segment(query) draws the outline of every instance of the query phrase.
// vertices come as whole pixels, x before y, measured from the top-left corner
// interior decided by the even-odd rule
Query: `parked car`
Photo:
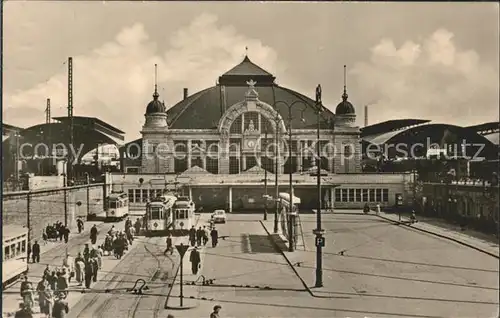
[[[212,212],[212,218],[215,224],[216,223],[226,223],[226,214],[224,210],[215,210],[213,214]]]

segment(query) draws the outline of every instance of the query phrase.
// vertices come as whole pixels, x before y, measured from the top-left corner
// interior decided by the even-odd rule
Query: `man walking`
[[[40,246],[36,240],[32,247],[32,255],[33,263],[39,263],[40,261]]]
[[[189,231],[189,238],[191,246],[195,246],[196,240],[196,230],[194,226],[192,226],[192,227]]]
[[[82,232],[84,227],[84,223],[82,219],[80,218],[78,218],[77,221],[78,233],[81,233]]]
[[[192,274],[195,275],[199,272],[198,271],[200,265],[201,259],[200,254],[197,249],[197,247],[194,247],[190,254],[190,261],[192,265]]]
[[[218,242],[218,232],[216,228],[214,227],[211,231],[210,235],[211,235],[212,246],[213,248],[216,247],[216,246]]]
[[[91,227],[90,235],[91,243],[92,245],[96,244],[97,239],[97,235],[98,233],[96,225],[94,224],[92,228]]]
[[[171,234],[169,234],[166,240],[167,246],[166,250],[164,251],[164,255],[168,255],[167,254],[169,251],[171,256],[173,253],[173,246]]]
[[[201,246],[203,235],[203,231],[201,227],[201,225],[196,231],[196,240],[197,246]]]

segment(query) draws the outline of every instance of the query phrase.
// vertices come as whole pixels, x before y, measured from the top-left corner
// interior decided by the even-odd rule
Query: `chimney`
[[[184,88],[183,91],[183,98],[184,100],[187,99],[188,95],[188,88]]]
[[[364,126],[367,127],[368,125],[368,105],[365,105],[364,110],[365,115],[364,122]]]

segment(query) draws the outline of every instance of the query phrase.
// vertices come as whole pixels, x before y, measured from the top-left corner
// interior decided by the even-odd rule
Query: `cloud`
[[[217,77],[243,60],[246,45],[253,61],[272,71],[276,69],[277,57],[276,52],[256,39],[249,38],[231,26],[222,26],[218,24],[218,19],[215,15],[203,14],[196,18],[188,25],[178,30],[170,38],[160,39],[166,43],[153,41],[142,24],[135,24],[122,29],[114,40],[95,49],[90,54],[73,57],[74,115],[97,117],[127,132],[126,140],[139,137],[144,120],[145,107],[152,98],[154,79],[154,64],[158,64],[159,93],[169,108],[182,99],[182,87],[189,87],[190,94],[214,85]],[[25,127],[41,123],[45,119],[44,106],[37,107],[33,105],[44,105],[47,98],[51,98],[52,116],[65,116],[67,100],[67,72],[62,69],[60,74],[55,74],[50,79],[27,90],[4,95],[4,122]],[[167,47],[167,51],[159,52],[159,46]]]
[[[475,123],[498,120],[499,90],[499,76],[497,68],[482,61],[476,51],[460,49],[453,41],[453,33],[441,28],[427,38],[417,42],[407,41],[399,47],[390,39],[383,39],[371,49],[370,61],[357,63],[351,72],[354,76],[354,85],[358,93],[366,103],[377,99],[377,104],[371,107],[369,122],[374,123],[396,118],[423,118],[435,121],[467,125]]]

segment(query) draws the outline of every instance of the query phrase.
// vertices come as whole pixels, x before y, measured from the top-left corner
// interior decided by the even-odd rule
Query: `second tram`
[[[187,197],[180,196],[177,200],[173,208],[173,233],[181,235],[186,235],[191,227],[195,224],[195,203]]]
[[[106,199],[106,219],[110,221],[118,221],[124,219],[129,213],[129,199],[127,194],[123,192],[112,192]]]
[[[146,233],[149,235],[158,234],[166,232],[172,224],[173,219],[173,215],[172,211],[176,201],[177,201],[177,197],[173,195],[166,194],[151,200],[146,206],[145,223]]]

